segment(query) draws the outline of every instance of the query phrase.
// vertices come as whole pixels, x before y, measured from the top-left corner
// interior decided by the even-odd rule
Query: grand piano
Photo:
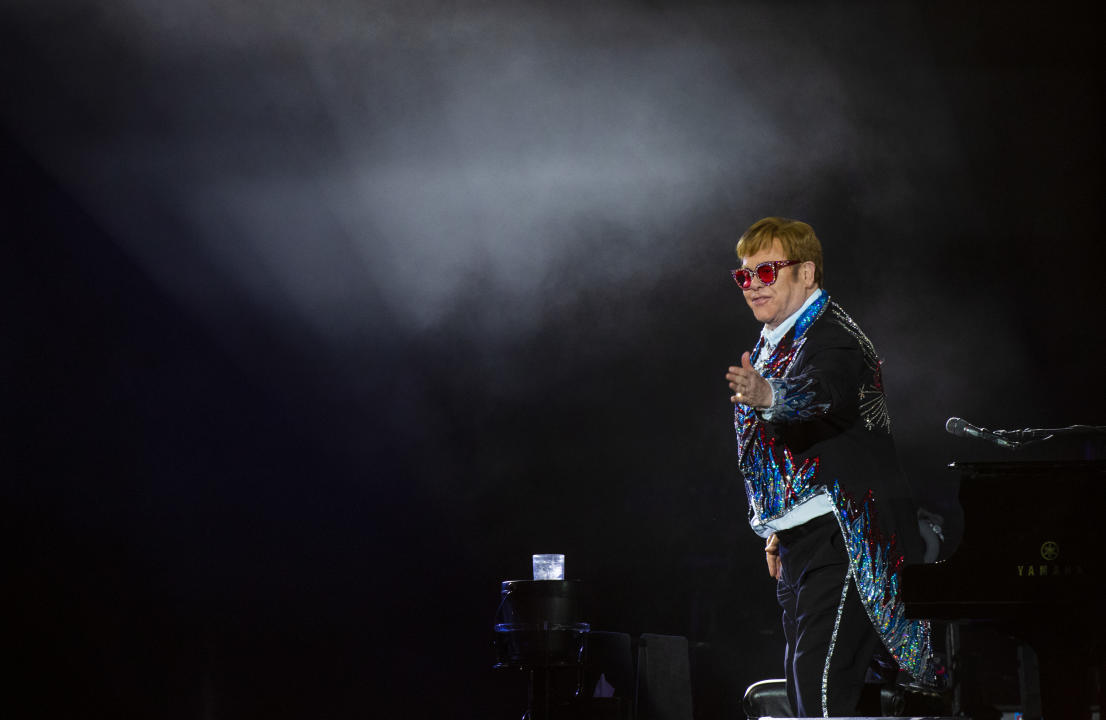
[[[990,624],[1031,645],[1038,657],[1041,713],[1046,720],[1073,720],[1091,717],[1090,667],[1099,667],[1099,706],[1105,708],[1102,700],[1106,654],[1103,649],[1106,606],[1103,590],[1106,577],[1106,461],[1054,462],[1048,461],[953,463],[950,467],[961,474],[960,502],[965,516],[962,543],[948,559],[929,565],[909,565],[904,568],[901,589],[908,617]]]

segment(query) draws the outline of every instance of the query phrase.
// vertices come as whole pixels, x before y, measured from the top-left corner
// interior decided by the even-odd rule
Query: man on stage
[[[902,564],[921,560],[922,548],[915,507],[895,453],[876,349],[856,324],[822,289],[822,250],[811,226],[799,221],[770,217],[751,225],[736,245],[741,268],[732,273],[756,319],[764,324],[758,343],[725,375],[733,396],[740,468],[744,476],[751,529],[766,540],[767,571],[776,579],[786,644],[785,671],[793,711],[800,717],[854,715],[867,671],[876,656],[889,657],[918,681],[928,680],[931,651],[928,622],[905,619],[898,588]],[[871,263],[854,269],[858,273],[878,271]]]

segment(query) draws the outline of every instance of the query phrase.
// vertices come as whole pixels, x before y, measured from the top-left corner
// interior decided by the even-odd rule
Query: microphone
[[[1011,441],[985,428],[977,427],[958,417],[950,417],[946,423],[945,428],[948,433],[960,437],[968,437],[985,440],[1004,448],[1014,450],[1019,444]]]

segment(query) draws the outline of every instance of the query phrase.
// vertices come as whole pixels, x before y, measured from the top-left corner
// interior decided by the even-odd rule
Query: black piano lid
[[[1071,605],[1098,605],[1101,601],[1100,590],[1106,571],[1106,461],[999,461],[995,462],[953,462],[949,467],[962,473],[959,496],[964,515],[964,535],[959,545],[946,559],[932,565],[910,565],[904,568],[902,591],[909,617],[954,618],[1000,617]]]

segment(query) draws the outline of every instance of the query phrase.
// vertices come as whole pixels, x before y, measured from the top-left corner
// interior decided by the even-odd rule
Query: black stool
[[[870,717],[939,716],[948,714],[947,702],[940,692],[923,687],[905,684],[867,684],[862,694],[858,713]],[[748,720],[756,720],[762,717],[787,718],[792,713],[784,679],[769,679],[752,684],[746,691],[743,701],[743,709]]]
[[[786,691],[786,679],[769,679],[756,682],[748,687],[743,698],[742,706],[747,719],[754,720],[767,716],[776,717],[789,717],[792,713],[789,697]]]

